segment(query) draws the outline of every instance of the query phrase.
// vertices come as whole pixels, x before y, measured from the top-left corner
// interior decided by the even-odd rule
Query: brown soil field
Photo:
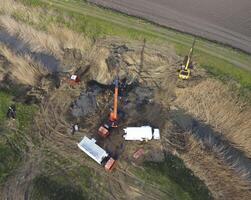
[[[120,11],[127,14],[140,17],[165,26],[213,40],[241,49],[247,52],[251,53],[251,23],[250,19],[251,15],[251,2],[248,0],[242,0],[238,1],[232,0],[220,0],[222,1],[214,0],[210,1],[190,0],[145,0],[87,0],[90,2]]]

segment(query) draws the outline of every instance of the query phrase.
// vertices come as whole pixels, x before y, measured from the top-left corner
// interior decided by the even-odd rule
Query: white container
[[[124,129],[125,135],[123,137],[126,139],[124,140],[141,141],[146,141],[154,139],[159,140],[160,138],[160,133],[159,129],[153,129],[152,127],[148,126],[142,126],[140,127],[128,127]]]

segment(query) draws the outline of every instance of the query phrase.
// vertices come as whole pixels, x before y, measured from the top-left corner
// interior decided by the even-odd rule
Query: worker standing
[[[11,105],[8,109],[7,116],[9,118],[15,119],[16,117],[16,106],[15,105]]]
[[[78,131],[79,131],[79,127],[78,124],[74,124],[73,126],[72,124],[71,131],[72,135],[76,134],[74,133]]]

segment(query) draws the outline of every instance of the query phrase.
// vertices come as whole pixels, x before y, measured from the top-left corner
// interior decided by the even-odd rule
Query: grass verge
[[[41,200],[39,199],[61,200],[65,199],[78,200],[88,199],[88,197],[84,195],[84,194],[80,187],[77,187],[69,183],[68,182],[67,178],[63,176],[57,177],[44,176],[40,176],[35,178],[34,183],[34,187],[32,195],[33,200],[34,199]]]
[[[145,162],[143,166],[144,166],[144,170],[137,170],[136,173],[139,177],[147,182],[153,183],[160,186],[163,191],[168,191],[168,188],[172,194],[178,199],[182,200],[187,199],[199,200],[204,199],[202,200],[213,199],[209,191],[203,182],[198,178],[193,175],[192,171],[186,168],[182,160],[168,153],[164,162],[159,163],[153,162]]]
[[[62,156],[49,148],[45,148],[43,154],[46,155],[40,168],[41,174],[36,177],[33,181],[33,188],[31,193],[32,199],[48,199],[52,200],[69,199],[73,200],[94,199],[106,199],[103,194],[103,186],[100,185],[102,182],[93,170],[85,166],[79,164],[78,162]]]
[[[16,104],[17,112],[17,117],[15,121],[11,119],[6,119],[6,114],[9,106],[13,103],[11,94],[1,91],[0,94],[0,103],[1,101],[0,108],[0,145],[0,185],[4,182],[9,175],[13,172],[13,170],[17,168],[21,161],[23,153],[29,149],[26,143],[26,137],[29,131],[34,114],[37,110],[36,106],[19,104],[20,103]]]

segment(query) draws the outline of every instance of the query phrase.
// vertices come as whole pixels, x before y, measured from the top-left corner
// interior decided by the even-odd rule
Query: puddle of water
[[[26,55],[30,55],[34,60],[36,62],[40,63],[44,66],[51,72],[57,72],[60,68],[60,61],[53,56],[48,54],[42,53],[33,52],[30,48],[28,44],[26,44],[22,41],[17,38],[18,37],[12,36],[5,31],[0,29],[0,43],[6,44],[5,45],[9,48],[15,53],[22,56],[28,54]]]
[[[185,131],[190,131],[194,135],[200,140],[208,147],[222,158],[226,163],[232,167],[235,171],[240,172],[248,174],[245,176],[247,180],[251,181],[251,160],[241,151],[232,146],[220,133],[214,131],[212,127],[201,122],[195,119],[191,116],[187,114],[182,110],[172,110],[171,113],[171,117],[174,123],[180,128]]]

